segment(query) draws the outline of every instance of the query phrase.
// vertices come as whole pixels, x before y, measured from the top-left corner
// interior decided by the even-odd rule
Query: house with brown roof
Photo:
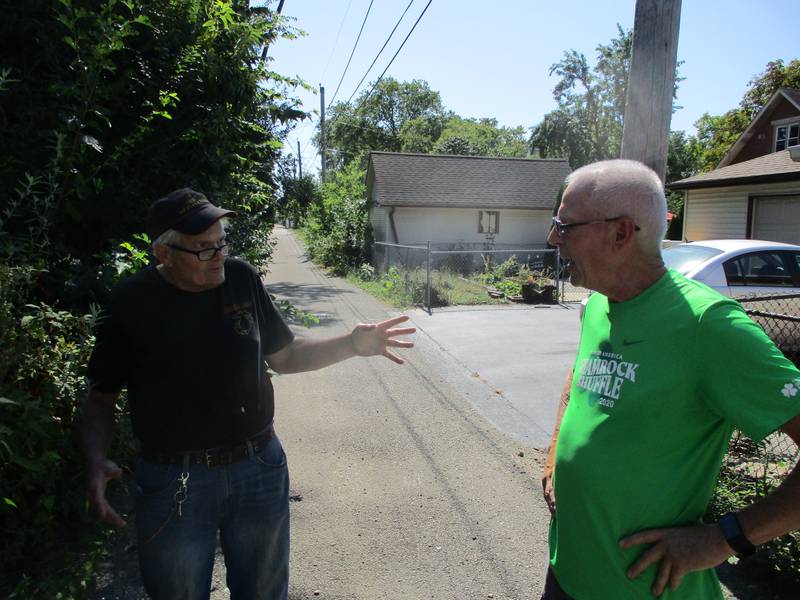
[[[684,210],[683,239],[691,241],[716,238],[759,239],[800,244],[800,135],[800,89],[781,88],[772,97],[734,144],[715,170],[697,175],[669,184],[669,189],[684,192]]]
[[[404,244],[426,244],[429,240],[435,248],[481,249],[490,245],[499,249],[516,247],[545,246],[554,205],[561,187],[570,170],[566,159],[528,159],[377,152],[371,152],[366,177],[370,220],[375,241]]]

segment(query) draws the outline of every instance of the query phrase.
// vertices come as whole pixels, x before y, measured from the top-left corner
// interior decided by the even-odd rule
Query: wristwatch
[[[718,523],[728,545],[736,552],[737,556],[744,558],[752,555],[755,551],[755,546],[747,538],[743,532],[735,513],[729,512],[721,517]]]

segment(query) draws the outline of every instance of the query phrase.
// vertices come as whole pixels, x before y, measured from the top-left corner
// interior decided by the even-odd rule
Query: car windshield
[[[662,252],[663,259],[666,267],[674,269],[682,274],[686,274],[710,258],[714,256],[722,253],[722,250],[700,245],[680,244],[664,249]]]

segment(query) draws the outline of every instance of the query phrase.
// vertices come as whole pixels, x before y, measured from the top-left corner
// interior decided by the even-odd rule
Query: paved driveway
[[[420,352],[433,364],[438,365],[443,377],[458,389],[496,427],[516,440],[532,447],[543,448],[549,444],[562,385],[576,355],[580,329],[577,306],[518,306],[505,307],[486,306],[436,309],[432,316],[419,309],[408,312],[418,329],[417,344]]]

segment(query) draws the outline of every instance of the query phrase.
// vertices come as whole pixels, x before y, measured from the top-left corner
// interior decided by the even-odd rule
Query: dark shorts
[[[544,591],[541,597],[541,600],[574,600],[572,597],[565,593],[556,579],[552,571],[552,569],[548,568],[545,584]]]

